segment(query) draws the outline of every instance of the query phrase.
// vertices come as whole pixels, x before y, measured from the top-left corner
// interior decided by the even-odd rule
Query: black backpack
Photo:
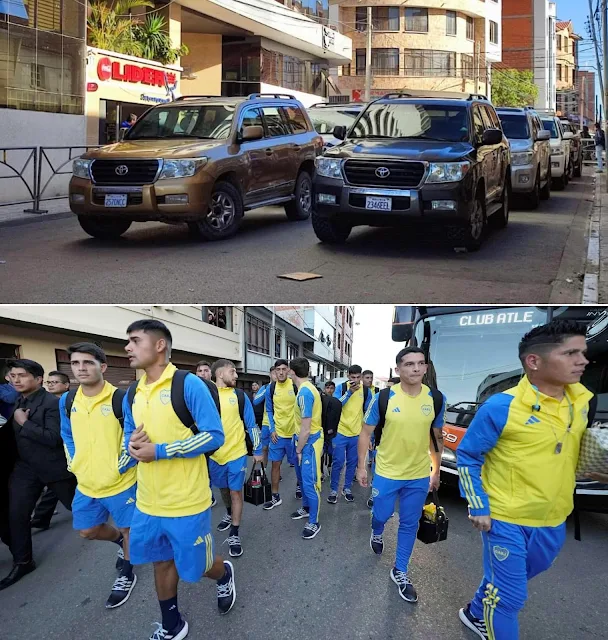
[[[339,399],[327,394],[321,394],[322,410],[322,424],[325,440],[330,440],[334,438],[337,433],[342,411],[342,404]]]
[[[364,394],[363,395],[363,406],[365,407],[367,400],[371,393],[370,389],[367,387],[363,387]],[[340,395],[342,396],[347,393],[348,387],[348,382],[344,382],[341,386]]]
[[[374,431],[375,437],[375,447],[378,448],[381,438],[385,422],[390,392],[390,388],[385,388],[380,391],[378,396],[379,414],[379,421]],[[443,403],[443,396],[439,390],[434,388],[430,388],[433,400],[433,404],[435,413],[435,417],[437,417],[441,411]],[[438,451],[438,447],[432,426],[430,432],[436,453]]]
[[[276,388],[276,382],[272,382],[270,385],[270,389],[271,397],[275,398],[274,397],[275,392]],[[293,390],[295,395],[297,396],[298,391],[297,387],[295,383],[293,383]]]
[[[115,390],[112,396],[112,407],[115,418],[119,421],[121,428],[124,429],[124,419],[122,407],[123,400],[126,392],[120,389],[115,389]],[[65,413],[68,420],[71,420],[71,411],[78,388],[69,391],[67,394],[65,406]]]
[[[581,541],[580,512],[578,501],[577,493],[575,488],[573,499],[573,510],[574,528],[575,540]],[[590,399],[588,407],[588,415],[587,428],[592,428],[597,409],[598,399],[597,395],[594,394],[592,398]]]

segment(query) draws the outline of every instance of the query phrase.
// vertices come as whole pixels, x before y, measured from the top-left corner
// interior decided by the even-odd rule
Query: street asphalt
[[[234,561],[238,602],[225,618],[217,613],[214,582],[206,580],[198,584],[180,584],[179,604],[190,625],[189,639],[212,639],[281,640],[312,637],[316,640],[473,640],[474,636],[460,624],[457,613],[475,591],[481,577],[481,540],[468,522],[465,503],[449,488],[439,493],[450,520],[448,540],[431,546],[416,542],[410,573],[421,599],[415,606],[402,601],[388,575],[394,560],[398,514],[387,524],[384,556],[376,557],[369,548],[370,515],[365,503],[368,492],[355,486],[356,503],[327,504],[328,482],[324,482],[319,535],[310,542],[300,538],[304,521],[291,521],[289,515],[298,505],[293,494],[295,483],[293,470],[283,469],[282,506],[270,512],[246,504],[241,529],[244,555]],[[70,514],[64,511],[54,518],[51,530],[33,535],[38,569],[11,588],[0,592],[0,639],[5,640],[147,640],[159,615],[150,565],[137,568],[138,583],[129,601],[117,610],[105,611],[104,604],[114,577],[115,545],[81,540],[71,528]],[[520,617],[522,640],[588,640],[606,638],[606,595],[608,588],[608,515],[582,514],[582,543],[574,540],[570,522],[565,548],[552,568],[529,583],[529,602]],[[221,545],[226,536],[214,530],[223,513],[220,504],[213,509],[214,536],[218,551],[227,556],[227,545]],[[0,547],[0,574],[10,571],[10,553]]]
[[[215,303],[263,304],[306,303],[392,303],[400,302],[453,303],[580,303],[587,251],[586,235],[593,196],[592,177],[587,168],[585,177],[574,180],[565,191],[556,192],[535,211],[514,209],[508,229],[492,232],[479,253],[459,254],[443,243],[441,230],[356,228],[346,244],[338,247],[319,244],[309,221],[290,223],[278,208],[248,212],[238,236],[222,242],[200,242],[191,238],[185,225],[173,226],[154,223],[136,224],[118,241],[104,242],[90,238],[81,229],[74,216],[0,228],[0,303]],[[323,277],[303,283],[277,278],[281,275],[295,272],[310,272]]]

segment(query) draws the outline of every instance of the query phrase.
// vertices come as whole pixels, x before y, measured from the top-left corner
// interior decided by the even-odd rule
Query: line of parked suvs
[[[136,221],[160,221],[173,224],[187,223],[193,233],[207,240],[225,239],[237,233],[246,210],[281,205],[291,221],[311,218],[316,235],[324,243],[344,243],[356,225],[391,226],[434,224],[451,245],[474,251],[482,245],[488,226],[504,227],[508,224],[511,194],[525,197],[531,207],[550,197],[551,186],[564,188],[572,176],[581,175],[582,147],[579,135],[552,113],[538,113],[532,109],[494,108],[484,95],[437,92],[422,96],[400,91],[365,104],[315,105],[307,110],[291,94],[253,94],[247,97],[187,96],[149,109],[119,142],[89,151],[74,162],[69,194],[70,206],[89,235],[106,239],[119,237]]]

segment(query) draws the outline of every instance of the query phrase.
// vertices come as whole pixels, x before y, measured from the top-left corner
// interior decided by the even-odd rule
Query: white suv
[[[553,115],[549,116],[545,115],[541,115],[543,127],[550,132],[551,136],[550,142],[551,150],[551,173],[554,186],[558,189],[564,189],[568,183],[572,170],[570,156],[570,141],[574,135],[569,131],[565,131],[559,118]]]

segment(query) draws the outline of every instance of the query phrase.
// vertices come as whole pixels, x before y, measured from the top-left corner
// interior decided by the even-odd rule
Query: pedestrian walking
[[[596,123],[595,126],[594,139],[596,159],[597,163],[597,167],[596,172],[603,172],[604,167],[603,154],[606,148],[605,135],[600,123]]]
[[[268,462],[270,439],[270,422],[266,402],[266,393],[269,387],[273,382],[276,383],[277,379],[274,365],[269,369],[270,383],[261,387],[254,396],[253,404],[257,422],[259,426],[261,421],[261,440],[262,446],[263,464],[266,469]]]

